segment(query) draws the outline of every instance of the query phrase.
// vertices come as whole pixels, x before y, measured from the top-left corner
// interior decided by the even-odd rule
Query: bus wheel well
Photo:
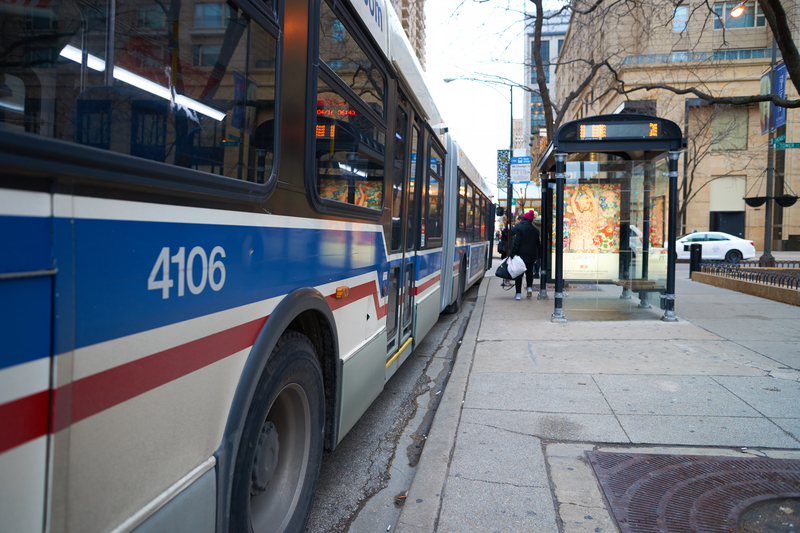
[[[291,323],[287,326],[287,330],[294,331],[303,335],[310,340],[316,352],[322,370],[325,395],[325,439],[324,446],[326,450],[333,450],[337,441],[335,423],[338,386],[340,379],[333,333],[330,325],[323,314],[315,310],[306,310],[293,319]]]

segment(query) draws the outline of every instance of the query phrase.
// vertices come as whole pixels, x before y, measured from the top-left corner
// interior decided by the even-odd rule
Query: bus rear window
[[[0,68],[0,79],[6,88],[0,95],[0,129],[21,131],[158,162],[254,182],[265,182],[271,173],[274,148],[275,85],[277,40],[272,34],[252,21],[232,3],[189,3],[178,0],[139,2],[116,0],[112,10],[108,1],[52,0],[48,2],[0,3],[0,17],[6,30],[0,37],[5,56]],[[109,13],[116,13],[116,19],[109,21]]]

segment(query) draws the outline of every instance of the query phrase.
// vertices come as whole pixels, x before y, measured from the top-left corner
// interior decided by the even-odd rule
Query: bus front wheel
[[[235,465],[231,505],[231,532],[262,533],[290,533],[303,531],[311,509],[319,475],[324,437],[324,389],[320,364],[312,344],[305,336],[295,332],[288,332],[281,337],[272,353],[260,380],[246,419]]]

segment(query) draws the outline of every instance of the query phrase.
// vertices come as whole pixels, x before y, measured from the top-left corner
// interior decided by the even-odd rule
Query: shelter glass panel
[[[666,235],[668,206],[668,180],[660,175],[666,171],[665,159],[657,162],[616,159],[604,154],[589,154],[589,160],[567,160],[564,193],[564,226],[563,273],[569,298],[564,300],[564,309],[598,309],[606,311],[628,311],[636,307],[659,307],[660,295],[666,287],[667,259]],[[551,242],[557,242],[554,229]]]

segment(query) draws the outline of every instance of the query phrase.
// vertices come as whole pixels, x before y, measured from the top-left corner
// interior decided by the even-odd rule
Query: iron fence
[[[800,260],[775,260],[775,268],[800,268]],[[748,267],[760,267],[760,262],[756,259],[752,260],[740,261],[737,264],[741,266]]]
[[[731,263],[719,261],[701,263],[701,272],[723,277],[742,280],[770,285],[778,287],[800,290],[800,276],[782,273],[773,272],[762,270],[751,270],[746,267],[751,266],[758,266],[758,262],[747,262]],[[776,263],[789,263],[789,265],[775,265],[777,266],[790,268],[799,263],[796,261],[776,261]]]

